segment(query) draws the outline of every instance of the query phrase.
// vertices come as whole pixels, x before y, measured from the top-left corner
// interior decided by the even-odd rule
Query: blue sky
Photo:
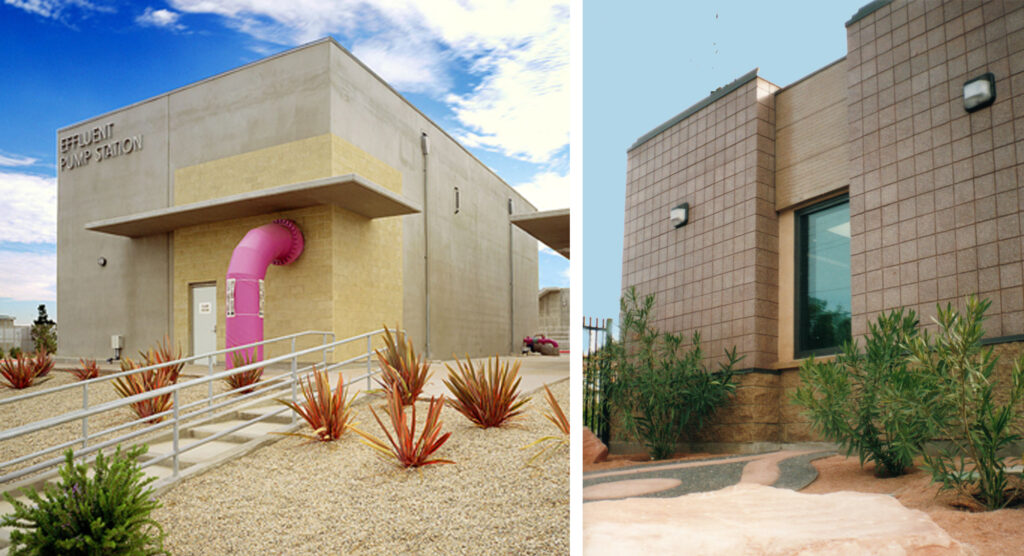
[[[711,94],[713,90],[758,67],[760,76],[783,87],[846,55],[846,22],[867,0],[836,0],[832,1],[632,2],[626,10],[617,2],[590,2],[585,5],[583,28],[583,61],[582,206],[584,243],[582,250],[583,316],[618,319],[621,276],[626,163],[626,150],[637,138]]]
[[[0,314],[13,314],[21,325],[35,318],[37,304],[45,303],[51,316],[60,322],[55,300],[56,202],[55,139],[58,128],[144,99],[330,34],[543,210],[569,207],[569,1],[438,0],[342,1],[312,0],[174,0],[136,3],[116,0],[5,0],[0,9],[0,155]],[[569,261],[543,248],[540,253],[539,286],[569,286]]]

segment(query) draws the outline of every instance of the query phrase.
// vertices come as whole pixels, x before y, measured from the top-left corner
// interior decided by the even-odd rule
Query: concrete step
[[[252,407],[240,410],[235,413],[235,419],[243,421],[254,419],[261,416],[284,409],[285,411],[277,415],[268,418],[261,423],[271,423],[281,425],[288,425],[292,424],[292,417],[293,411],[279,404]]]
[[[210,462],[217,459],[222,455],[238,447],[240,443],[215,440],[183,453],[179,457],[179,467],[186,467],[197,464]],[[148,455],[154,458],[168,454],[173,453],[173,444],[171,440],[150,444]],[[196,439],[184,438],[179,440],[179,449],[185,448]]]
[[[288,424],[272,422],[258,422],[220,438],[219,440],[227,442],[243,443],[256,438],[261,438],[273,433],[283,432],[291,428]],[[187,430],[187,434],[193,438],[207,438],[227,429],[243,424],[246,420],[234,419],[198,426]]]

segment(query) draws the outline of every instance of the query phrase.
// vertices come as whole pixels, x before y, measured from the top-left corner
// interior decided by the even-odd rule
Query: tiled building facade
[[[706,432],[704,439],[725,442],[791,442],[814,438],[788,395],[796,385],[799,361],[809,353],[828,353],[838,338],[862,335],[878,312],[902,306],[915,309],[927,323],[939,304],[959,304],[968,293],[991,299],[986,335],[1004,354],[1017,350],[1024,331],[1024,198],[1018,187],[1024,180],[1024,2],[887,0],[866,4],[847,24],[848,56],[782,89],[751,72],[637,140],[628,153],[623,285],[657,297],[654,325],[665,331],[703,334],[705,353],[715,359],[733,345],[744,355],[742,384],[735,401]],[[994,75],[996,97],[992,105],[970,113],[964,109],[964,83],[987,73]],[[676,229],[668,218],[670,209],[684,202],[690,205],[689,223]]]

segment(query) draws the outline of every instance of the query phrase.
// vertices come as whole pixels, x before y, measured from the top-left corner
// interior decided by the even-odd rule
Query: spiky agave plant
[[[54,362],[52,356],[47,352],[45,348],[42,348],[36,352],[33,362],[36,372],[36,377],[39,378],[47,376],[54,367]]]
[[[449,401],[449,405],[461,413],[480,428],[499,427],[523,412],[522,408],[531,398],[519,399],[519,386],[521,379],[518,375],[520,364],[519,360],[510,366],[508,362],[501,362],[496,355],[492,360],[487,360],[486,367],[475,368],[467,353],[465,366],[459,359],[455,359],[458,369],[454,370],[447,366],[450,375],[443,381],[456,399]]]
[[[423,356],[416,354],[412,343],[403,332],[397,329],[394,338],[385,325],[384,330],[385,351],[375,350],[381,372],[381,378],[376,380],[384,390],[386,394],[392,391],[398,391],[403,406],[413,404],[421,393],[431,374],[429,371],[430,363],[424,360]]]
[[[23,389],[44,381],[38,380],[37,369],[34,360],[19,352],[14,358],[0,359],[0,376],[2,376],[5,382],[4,386],[14,389]]]
[[[176,376],[167,366],[113,379],[113,386],[120,397],[125,398],[159,389],[175,384]],[[173,408],[173,396],[170,392],[147,398],[130,404],[132,411],[140,418],[147,418],[148,423],[157,423],[163,420],[164,416],[154,416],[168,411]],[[121,370],[126,371],[140,369],[144,366],[126,357],[121,363]]]
[[[80,381],[81,381],[99,377],[99,369],[96,360],[79,358],[80,366],[75,368],[71,369],[71,373]]]
[[[255,389],[255,385],[260,382],[264,371],[264,367],[258,367],[233,374],[224,378],[231,390],[236,390],[243,389],[238,392],[242,394],[252,393]],[[251,356],[248,350],[240,352],[236,351],[231,354],[234,369],[252,364],[256,361],[255,357]]]
[[[339,373],[337,386],[334,392],[331,391],[329,377],[327,371],[321,371],[314,366],[311,376],[306,378],[306,382],[301,385],[305,402],[297,403],[282,399],[275,400],[295,411],[313,428],[313,435],[297,434],[318,441],[332,441],[340,437],[348,428],[352,428],[351,417],[351,406],[355,396],[347,400],[343,376]]]
[[[561,434],[560,436],[551,435],[545,436],[523,447],[525,449],[539,445],[544,445],[540,450],[531,457],[528,463],[532,463],[545,453],[554,453],[551,449],[560,446],[568,446],[570,441],[570,427],[569,420],[556,400],[547,385],[544,385],[545,394],[545,398],[551,409],[551,413],[545,413],[544,416],[557,427]]]
[[[431,397],[425,422],[418,438],[416,434],[416,406],[412,404],[411,423],[407,424],[405,416],[405,407],[397,390],[393,390],[387,393],[388,398],[387,413],[390,418],[394,436],[388,429],[372,407],[370,411],[387,437],[388,444],[372,435],[353,427],[354,431],[364,439],[364,443],[376,450],[377,454],[389,460],[393,460],[403,467],[419,467],[436,464],[452,464],[456,462],[447,459],[431,458],[436,451],[450,438],[451,432],[442,434],[440,416],[444,403],[444,397],[437,398]]]

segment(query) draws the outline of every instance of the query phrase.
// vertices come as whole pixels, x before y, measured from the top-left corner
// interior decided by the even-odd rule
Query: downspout
[[[225,348],[263,341],[264,307],[264,278],[270,264],[286,265],[296,260],[303,251],[304,241],[301,231],[292,220],[281,219],[250,230],[234,249],[226,276],[226,313]],[[263,349],[260,345],[256,350],[255,360],[263,360]],[[226,369],[234,368],[230,353],[226,358]]]
[[[429,250],[428,201],[429,197],[428,182],[428,165],[430,150],[429,137],[424,131],[421,135],[421,149],[423,157],[423,198],[424,272],[425,330],[425,356],[429,360],[432,354],[431,350],[430,287],[429,260]]]

